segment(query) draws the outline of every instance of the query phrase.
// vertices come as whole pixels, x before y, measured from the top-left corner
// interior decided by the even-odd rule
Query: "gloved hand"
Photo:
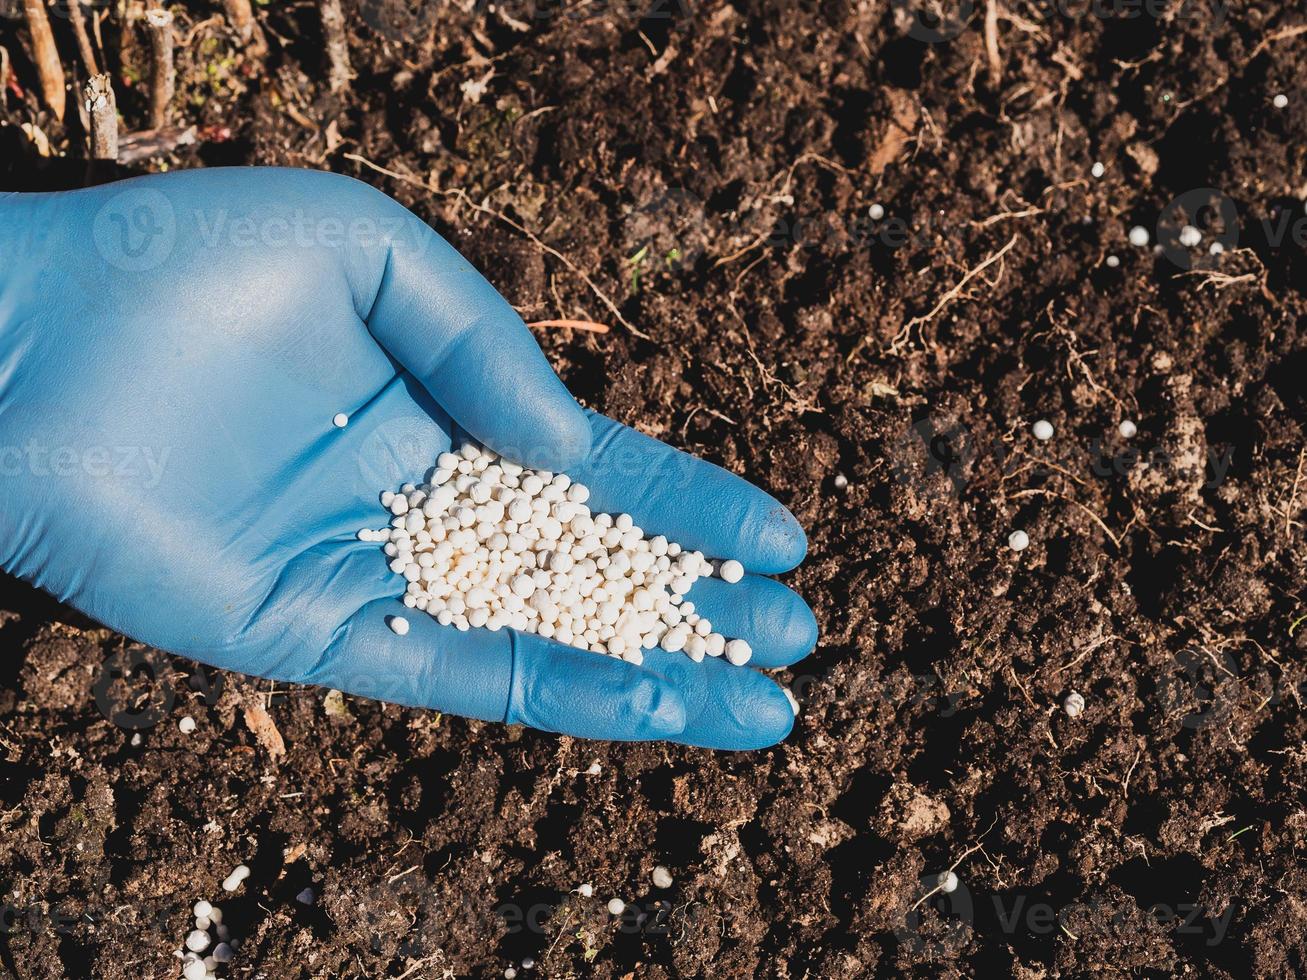
[[[376,544],[355,540],[357,529],[387,524],[378,493],[421,478],[463,432],[528,466],[564,470],[591,488],[594,511],[629,511],[640,526],[712,556],[740,558],[750,573],[739,586],[702,579],[689,598],[723,633],[751,641],[756,667],[786,666],[811,651],[817,634],[813,614],[793,592],[765,575],[793,568],[805,554],[804,532],[780,503],[736,477],[576,405],[511,307],[453,248],[394,200],[362,183],[326,173],[272,169],[186,171],[60,194],[0,196],[0,556],[3,567],[133,639],[220,667],[473,717],[607,740],[667,739],[726,750],[762,747],[787,735],[793,715],[781,688],[756,670],[655,650],[639,666],[509,630],[459,632],[413,610],[409,635],[395,636],[385,619],[403,613],[402,586]]]

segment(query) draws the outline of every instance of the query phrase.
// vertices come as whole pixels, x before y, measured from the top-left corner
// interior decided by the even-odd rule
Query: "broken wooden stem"
[[[353,76],[350,60],[345,24],[345,19],[340,0],[319,0],[319,7],[329,61],[329,86],[332,93],[339,93],[347,89]]]
[[[65,78],[50,23],[43,0],[24,0],[24,12],[27,25],[31,36],[34,62],[36,66],[43,99],[58,121],[63,122],[66,106]]]
[[[148,9],[145,17],[151,40],[152,75],[151,80],[150,123],[152,129],[161,129],[167,124],[170,105],[175,91],[175,82],[173,17],[169,12],[159,7]]]
[[[85,86],[84,91],[85,104],[90,121],[91,159],[103,161],[116,161],[119,153],[118,122],[115,95],[109,74],[98,74],[92,76]]]

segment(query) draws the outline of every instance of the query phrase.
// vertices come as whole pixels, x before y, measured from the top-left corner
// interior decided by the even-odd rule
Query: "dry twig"
[[[65,78],[54,37],[43,0],[24,0],[24,15],[32,39],[33,56],[44,101],[58,121],[62,122],[66,108]]]
[[[89,75],[95,75],[99,72],[97,59],[94,50],[87,32],[85,19],[80,0],[67,0],[67,6],[70,22],[77,44],[80,56]]]
[[[556,328],[575,329],[598,334],[606,334],[611,330],[607,325],[590,321],[567,319],[557,319],[555,320],[545,320],[528,323],[528,327],[535,328]]]
[[[998,0],[987,0],[986,12],[984,26],[984,34],[991,85],[997,88],[1001,82],[1002,74],[1002,63],[999,46],[998,35]]]
[[[155,6],[147,11],[145,19],[151,42],[151,85],[150,116],[151,128],[157,130],[166,127],[170,105],[175,91],[175,81],[173,15],[161,7]]]
[[[90,122],[90,155],[92,160],[117,161],[119,152],[119,141],[116,99],[109,74],[97,74],[92,76],[84,88],[85,105]]]
[[[339,93],[347,89],[354,74],[351,66],[345,24],[345,19],[340,0],[319,0],[319,9],[329,61],[329,86],[332,93]]]

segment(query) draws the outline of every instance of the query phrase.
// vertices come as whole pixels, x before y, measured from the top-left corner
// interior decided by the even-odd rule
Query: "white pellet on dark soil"
[[[1040,419],[1033,424],[1032,431],[1035,438],[1041,441],[1046,441],[1052,438],[1054,434],[1054,428],[1051,423],[1044,419]]]
[[[1137,433],[1137,426],[1132,420],[1126,419],[1121,422],[1118,427],[1118,431],[1123,438],[1129,439],[1134,437]]]
[[[236,867],[222,884],[223,891],[234,892],[239,889],[244,880],[250,875],[250,870],[247,865],[241,864]]]
[[[938,885],[940,892],[946,894],[950,894],[956,890],[959,883],[955,872],[951,871],[940,873]]]
[[[1063,708],[1068,717],[1073,718],[1077,717],[1084,711],[1086,703],[1084,697],[1076,691],[1072,691],[1065,698],[1063,704]]]
[[[1144,247],[1149,244],[1150,236],[1148,230],[1142,226],[1133,226],[1128,233],[1128,239],[1131,245],[1138,247]]]
[[[227,927],[224,923],[221,909],[204,900],[200,900],[193,906],[194,928],[186,937],[183,948],[176,950],[174,954],[181,962],[181,976],[186,980],[215,980],[219,967],[232,961],[240,942],[231,938]]]
[[[751,659],[753,649],[745,639],[724,637],[685,597],[697,580],[715,573],[726,583],[739,583],[745,575],[741,563],[730,558],[714,565],[699,551],[689,551],[659,535],[648,538],[628,514],[591,513],[588,489],[563,474],[526,469],[472,443],[457,452],[441,453],[429,483],[381,493],[381,503],[393,515],[388,528],[358,531],[358,540],[382,543],[392,571],[406,580],[404,606],[426,613],[445,626],[531,632],[579,648],[641,664],[647,649],[683,652],[697,663],[712,655],[740,667]],[[386,622],[400,637],[408,633],[410,623],[396,615]]]
[[[672,887],[673,883],[673,878],[669,870],[665,867],[660,865],[654,868],[651,877],[652,884],[659,889],[667,889]]]
[[[1027,533],[1023,530],[1015,530],[1009,535],[1008,544],[1011,549],[1018,552],[1025,550],[1029,544],[1029,538]]]

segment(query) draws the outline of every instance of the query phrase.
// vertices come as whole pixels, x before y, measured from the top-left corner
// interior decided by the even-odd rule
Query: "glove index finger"
[[[583,411],[560,381],[521,318],[492,285],[452,246],[411,212],[387,198],[387,205],[396,210],[398,230],[390,235],[388,246],[369,255],[376,284],[374,298],[361,297],[361,314],[376,340],[422,384],[459,425],[479,441],[527,466],[558,471],[575,464],[590,451],[591,432]]]

